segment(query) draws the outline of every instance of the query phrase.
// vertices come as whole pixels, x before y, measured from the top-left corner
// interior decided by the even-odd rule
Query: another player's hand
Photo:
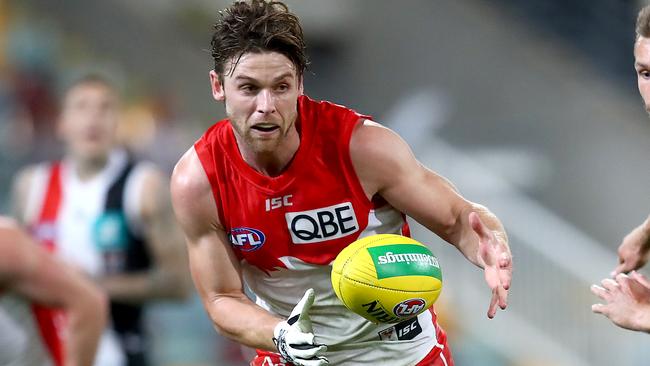
[[[308,289],[301,300],[295,307],[287,320],[279,323],[274,330],[274,342],[281,356],[287,361],[300,366],[315,366],[328,365],[329,363],[325,357],[321,356],[328,348],[324,345],[315,343],[311,321],[309,317],[308,312],[314,301],[314,289]]]
[[[644,276],[636,272],[631,272],[629,276],[625,274],[618,274],[615,279],[605,279],[601,281],[602,286],[592,285],[591,291],[607,303],[592,305],[592,312],[604,315],[617,325],[626,329],[650,332],[650,281]]]
[[[619,264],[610,275],[614,277],[620,273],[624,273],[641,268],[648,260],[648,256],[650,255],[650,236],[645,223],[636,228],[624,238],[618,249]]]
[[[479,238],[477,259],[479,263],[484,269],[485,280],[492,291],[492,296],[487,315],[490,319],[495,316],[497,309],[497,305],[502,309],[507,308],[507,298],[512,276],[512,257],[507,244],[504,238],[498,238],[495,233],[486,227],[481,220],[478,214],[473,212],[469,214],[469,221],[472,228]]]

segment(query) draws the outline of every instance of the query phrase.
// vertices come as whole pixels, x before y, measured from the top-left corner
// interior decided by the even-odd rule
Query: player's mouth
[[[260,123],[252,126],[251,125],[251,129],[258,131],[262,133],[271,133],[281,128],[278,125],[270,123]]]

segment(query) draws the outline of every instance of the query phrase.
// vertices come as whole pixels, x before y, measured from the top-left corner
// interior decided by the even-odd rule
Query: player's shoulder
[[[42,162],[38,163],[29,164],[25,166],[18,170],[14,177],[14,182],[19,185],[24,187],[29,185],[29,184],[39,173],[43,173],[49,170],[53,163],[47,162]]]
[[[351,138],[349,148],[351,160],[358,178],[367,190],[373,194],[383,187],[391,184],[408,170],[415,167],[416,162],[410,148],[400,136],[388,128],[370,120],[366,120],[356,126]]]
[[[186,233],[200,233],[205,232],[210,225],[220,225],[219,220],[216,214],[216,203],[212,193],[212,188],[194,147],[191,147],[180,159],[174,168],[171,179],[171,192],[172,202],[176,216]]]
[[[200,159],[194,147],[192,147],[184,153],[175,166],[172,173],[171,182],[171,186],[172,196],[180,196],[183,200],[188,199],[195,199],[204,196],[206,193],[211,191],[210,183],[204,170]]]
[[[23,166],[14,176],[12,180],[11,197],[14,213],[16,215],[22,219],[23,211],[26,207],[29,198],[37,185],[45,185],[49,176],[51,163],[39,163]]]
[[[400,136],[389,128],[372,120],[364,119],[354,127],[350,141],[350,153],[352,158],[368,159],[369,158],[388,159],[390,160],[400,158],[402,154],[410,152],[407,144]]]

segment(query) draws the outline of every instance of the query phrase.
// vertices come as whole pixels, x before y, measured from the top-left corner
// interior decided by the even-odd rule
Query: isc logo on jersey
[[[349,202],[339,204],[307,211],[286,213],[285,218],[293,243],[298,244],[305,244],[314,243],[341,238],[352,234],[358,231],[359,227],[352,204]]]
[[[256,250],[260,248],[264,244],[265,240],[265,236],[263,232],[259,230],[251,228],[243,227],[232,229],[228,234],[228,238],[231,244],[236,248],[242,251],[248,252]]]

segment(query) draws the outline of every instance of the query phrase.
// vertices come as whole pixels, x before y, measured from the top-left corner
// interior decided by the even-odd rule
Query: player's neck
[[[244,161],[254,169],[263,174],[272,177],[278,176],[286,170],[295,156],[300,144],[300,137],[295,129],[281,141],[279,146],[272,151],[257,152],[245,146],[238,141],[239,149]]]
[[[91,179],[99,174],[105,168],[108,163],[109,157],[108,155],[105,156],[89,158],[71,155],[70,160],[73,164],[75,175],[82,181],[86,181]]]

